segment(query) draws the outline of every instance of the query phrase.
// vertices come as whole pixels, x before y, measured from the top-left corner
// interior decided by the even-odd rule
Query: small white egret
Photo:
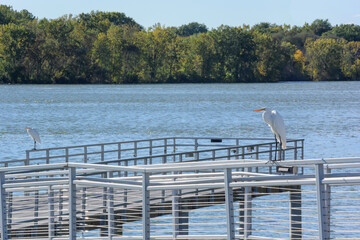
[[[29,127],[24,128],[27,129],[27,132],[29,135],[34,141],[34,150],[36,150],[36,143],[42,144],[41,143],[41,142],[39,134],[37,131],[38,130],[33,129]]]
[[[285,125],[283,119],[280,114],[276,110],[272,110],[267,108],[261,108],[253,111],[256,112],[263,111],[262,117],[265,122],[266,123],[267,123],[275,137],[276,146],[275,149],[275,161],[277,160],[276,158],[277,146],[277,142],[279,142],[280,146],[280,161],[281,159],[281,148],[282,150],[286,149],[286,132]]]

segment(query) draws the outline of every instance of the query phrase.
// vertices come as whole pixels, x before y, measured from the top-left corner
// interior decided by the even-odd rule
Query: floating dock
[[[272,139],[260,138],[196,138],[173,137],[165,138],[32,150],[27,151],[24,159],[0,162],[0,214],[1,239],[145,239],[229,239],[356,239],[360,234],[360,170],[360,158],[314,159],[304,160],[304,141],[300,139],[290,139],[287,144],[288,148],[281,154],[283,160],[274,162],[275,143]]]

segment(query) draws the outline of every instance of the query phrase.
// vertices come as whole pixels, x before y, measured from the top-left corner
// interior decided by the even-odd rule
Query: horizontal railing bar
[[[158,190],[173,190],[190,189],[206,189],[208,190],[222,188],[224,187],[224,183],[210,183],[212,184],[206,183],[202,183],[204,184],[188,184],[172,185],[168,185],[154,186],[150,185],[148,188],[149,191]]]
[[[115,142],[105,143],[95,144],[79,145],[63,147],[47,148],[44,149],[28,150],[30,152],[49,151],[54,150],[59,150],[69,148],[67,149],[73,148],[77,148],[92,147],[106,145],[111,145],[124,144],[133,143],[138,142],[136,143],[142,142],[159,141],[172,139],[174,138],[156,138],[152,139],[146,139],[129,141]]]
[[[4,186],[6,188],[13,188],[24,187],[41,186],[45,186],[59,185],[68,184],[69,181],[67,180],[61,180],[53,181],[49,180],[51,181],[41,181],[37,182],[37,181],[22,183],[5,183]]]
[[[106,165],[102,164],[84,163],[74,163],[70,162],[67,165],[70,167],[83,168],[88,168],[104,170],[112,172],[119,171],[138,172],[145,172],[145,168],[141,167],[140,165],[138,166],[122,166]]]
[[[163,164],[149,165],[125,166],[117,166],[100,164],[80,163],[54,164],[36,165],[13,167],[8,167],[0,168],[0,172],[29,171],[36,171],[43,170],[64,168],[68,167],[87,168],[114,171],[146,172],[153,173],[171,172],[176,171],[203,170],[212,170],[228,168],[262,167],[271,167],[269,161],[265,160],[249,160],[242,159],[238,160],[226,160],[220,161],[198,162],[190,162],[172,163],[164,165]],[[360,157],[353,157],[351,158],[342,158],[320,159],[296,160],[287,160],[282,162],[278,161],[277,164],[281,164],[283,163],[287,166],[305,166],[317,164],[323,164],[325,165],[343,163],[356,163],[360,161]]]
[[[339,164],[325,165],[324,168],[334,169],[349,168],[360,168],[360,163],[346,163],[342,164]]]
[[[6,181],[7,184],[17,183],[21,184],[19,183],[35,182],[39,182],[54,181],[63,180],[67,178],[61,177],[63,178],[59,177],[58,177],[56,178],[39,178],[35,179],[33,178],[25,179],[9,180]]]
[[[6,174],[6,177],[7,179],[12,178],[17,178],[34,177],[50,176],[61,175],[66,175],[68,174],[68,170],[58,170],[56,171],[46,171],[36,172],[12,173]]]
[[[322,182],[324,184],[331,184],[342,185],[347,184],[345,185],[354,184],[360,184],[360,177],[342,177],[340,178],[324,178]]]
[[[242,159],[237,160],[228,160],[222,161],[187,163],[189,162],[174,163],[166,165],[157,165],[145,166],[146,171],[154,173],[165,172],[179,171],[198,170],[210,170],[214,169],[235,168],[258,167],[269,167],[274,166],[267,160],[254,160],[250,163],[249,160]],[[279,165],[283,164],[287,166],[305,166],[319,164],[325,164],[348,163],[353,162],[355,163],[360,161],[360,157],[353,157],[349,158],[339,158],[319,159],[297,160],[276,161]]]
[[[158,139],[154,139],[131,141],[110,143],[96,144],[74,146],[54,148],[41,149],[33,150],[28,150],[28,152],[35,152],[55,150],[76,148],[80,148],[106,145],[126,143],[160,141],[167,139],[168,140],[173,140],[174,138],[162,138]],[[25,159],[5,161],[1,163],[5,164],[20,162],[35,161],[40,160],[44,160],[69,157],[84,156],[86,153],[73,153],[75,154],[49,156],[45,157],[41,157]],[[107,150],[103,152],[102,151],[94,152],[87,152],[86,155],[95,155],[103,153],[130,151],[137,149],[144,149],[169,147],[173,147],[182,146],[182,144],[176,143],[175,145],[170,143],[169,144],[160,146],[154,145],[148,147],[144,147],[124,149],[120,149]],[[262,143],[258,144],[238,145],[238,147],[247,148],[245,147],[263,146],[267,146],[273,144],[273,142],[268,143]],[[246,138],[222,138],[220,139],[241,140],[273,140],[269,138],[252,138],[254,139]],[[212,138],[175,138],[176,139],[210,139]],[[288,140],[288,142],[294,142],[303,141],[303,139],[296,139],[292,140]],[[225,150],[232,147],[237,147],[237,145],[228,145],[229,147],[222,149]],[[205,150],[195,151],[188,152],[188,153],[206,151],[211,151],[208,149]],[[238,154],[240,155],[250,155],[256,153],[254,152],[250,153]],[[262,153],[272,152],[276,150],[271,150]],[[196,146],[193,144],[189,144],[188,146]],[[298,146],[295,148],[302,148],[302,146]],[[215,145],[206,145],[210,147]],[[293,148],[289,148],[286,150],[290,150]],[[196,145],[201,147],[201,144]]]
[[[52,164],[34,165],[21,166],[9,167],[4,167],[0,168],[0,172],[6,172],[23,171],[36,171],[41,170],[56,169],[68,167],[66,163],[54,163],[56,164]]]
[[[117,188],[126,189],[141,190],[142,188],[142,186],[126,184],[114,183],[109,183],[96,181],[80,180],[76,180],[75,179],[74,184],[84,186],[88,186],[105,187]]]
[[[49,186],[39,186],[37,187],[28,187],[10,188],[6,188],[5,191],[8,192],[29,192],[41,190],[48,190],[49,188]],[[55,190],[64,189],[68,189],[68,185],[51,185],[51,189]]]
[[[125,159],[107,160],[106,161],[94,162],[97,163],[105,164],[110,163],[114,163],[130,161],[135,161],[139,160],[150,159],[166,157],[177,156],[189,154],[193,154],[209,152],[209,153],[215,151],[223,151],[231,149],[237,148],[237,146],[231,146],[233,147],[222,148],[212,149],[200,150],[177,153],[174,153],[155,155],[136,157],[129,158]],[[269,153],[275,151],[273,150],[268,150],[264,151],[260,151],[256,152],[244,153],[232,154],[230,157],[236,157],[252,155],[257,154]],[[217,159],[221,159],[229,157],[230,155],[226,154],[224,155],[213,157],[211,156],[204,158],[197,159],[196,162],[210,160]],[[187,161],[183,159],[183,162],[190,162],[195,160],[191,160]],[[288,148],[288,150],[291,150],[296,148]],[[244,146],[242,146],[238,148],[242,148]]]
[[[102,178],[86,177],[80,177],[82,176],[76,178],[80,180],[97,181],[101,182],[118,183],[125,184],[142,185],[142,183],[140,182],[126,180],[122,180],[111,178]]]
[[[146,158],[155,158],[159,157],[183,155],[197,153],[202,153],[214,151],[222,151],[230,149],[239,148],[244,148],[258,146],[267,146],[273,143],[262,143],[264,144],[248,145],[244,145],[238,146],[234,145],[230,145],[227,147],[218,148],[214,149],[206,149],[193,151],[189,151],[178,153],[174,153],[155,155],[149,155],[138,157],[133,157],[125,159],[121,159],[104,161],[99,162],[99,163],[110,162],[119,162],[139,160]],[[35,161],[51,159],[81,156],[85,155],[85,153],[75,153],[77,154],[60,155],[45,157],[31,158],[27,160],[31,161]],[[241,153],[230,155],[233,156],[243,156],[257,154],[255,153],[260,154],[273,152],[276,150],[264,150],[266,151],[262,151],[243,153],[239,154]],[[118,150],[106,150],[108,151],[91,152],[87,152],[86,154],[87,156],[92,155],[98,155],[102,153],[118,152]],[[136,148],[130,148],[128,149],[123,149],[120,151],[134,151]],[[287,150],[292,150],[296,148],[294,148],[288,147]],[[217,158],[226,157],[229,155],[223,155],[225,156],[215,157]],[[159,148],[165,147],[165,145],[164,145]],[[27,161],[26,158],[25,160],[21,160],[23,161]],[[189,146],[195,146],[193,145],[188,145]],[[138,148],[137,147],[138,150],[142,148]],[[183,145],[183,146],[187,146],[187,145]],[[169,144],[168,147],[170,146]]]

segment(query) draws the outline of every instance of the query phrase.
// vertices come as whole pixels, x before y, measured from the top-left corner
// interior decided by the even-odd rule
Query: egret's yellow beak
[[[253,110],[255,112],[264,111],[266,109],[264,108],[259,108],[261,109]]]

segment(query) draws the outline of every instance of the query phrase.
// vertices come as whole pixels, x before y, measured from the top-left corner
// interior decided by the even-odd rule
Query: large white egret
[[[41,143],[41,142],[39,134],[37,131],[38,130],[33,129],[29,127],[24,128],[27,129],[27,132],[29,135],[34,141],[34,150],[36,150],[36,143],[42,144]]]
[[[281,148],[282,150],[286,149],[286,132],[285,125],[283,119],[280,114],[276,110],[272,110],[267,108],[261,108],[253,111],[256,112],[262,111],[262,117],[266,124],[267,123],[275,137],[276,146],[275,149],[275,161],[277,160],[276,158],[277,146],[277,142],[279,142],[280,148],[280,161],[281,159]]]

